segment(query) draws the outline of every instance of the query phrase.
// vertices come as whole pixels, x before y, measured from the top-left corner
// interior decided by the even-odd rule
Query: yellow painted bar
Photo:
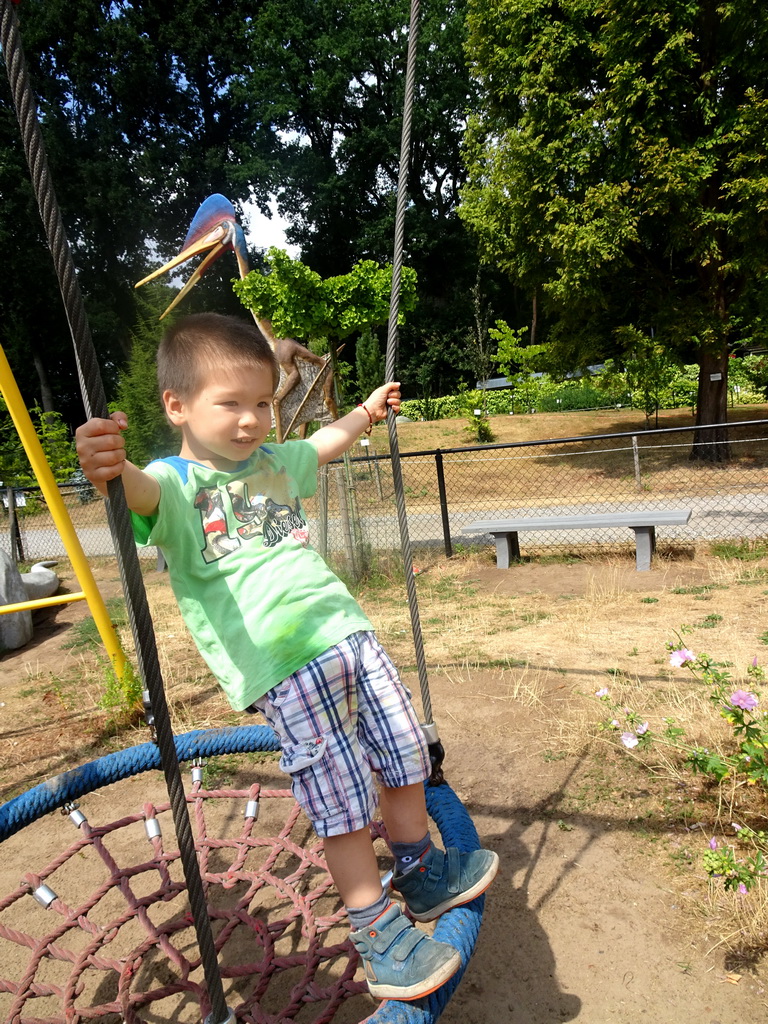
[[[34,610],[39,608],[71,603],[86,599],[86,593],[81,591],[76,593],[47,597],[14,604],[0,605],[0,615],[12,613],[27,610]]]
[[[104,602],[47,461],[2,346],[0,346],[0,389],[35,475],[40,486],[86,599],[100,636],[118,678],[122,679],[125,668],[125,658]]]

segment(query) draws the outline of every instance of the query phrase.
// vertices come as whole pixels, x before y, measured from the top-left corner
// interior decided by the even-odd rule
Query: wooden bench
[[[649,571],[655,547],[655,527],[660,526],[682,526],[689,522],[692,510],[665,510],[647,509],[633,512],[589,513],[576,515],[526,516],[517,518],[476,521],[462,528],[463,533],[480,533],[493,535],[496,545],[497,567],[507,569],[510,565],[510,561],[520,561],[519,532],[579,529],[586,530],[623,527],[634,530],[636,546],[636,571]]]

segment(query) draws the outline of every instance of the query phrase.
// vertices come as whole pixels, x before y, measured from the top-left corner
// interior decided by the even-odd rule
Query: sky
[[[287,244],[284,232],[287,222],[277,213],[276,204],[274,200],[269,204],[273,215],[271,219],[262,214],[254,202],[243,203],[244,221],[243,226],[248,244],[253,247],[266,249],[273,246],[286,250],[292,258],[299,258],[299,248]]]

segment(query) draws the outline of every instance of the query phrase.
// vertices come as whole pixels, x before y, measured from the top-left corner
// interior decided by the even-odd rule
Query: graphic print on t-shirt
[[[209,563],[225,556],[238,548],[242,542],[236,537],[232,537],[228,533],[222,492],[218,489],[200,488],[195,496],[194,507],[199,510],[205,546],[202,553],[205,561]]]
[[[239,547],[243,540],[249,541],[262,536],[264,547],[273,547],[290,535],[305,546],[308,541],[308,527],[302,516],[299,498],[295,498],[292,503],[280,503],[264,493],[256,493],[252,499],[249,493],[249,484],[263,484],[264,480],[246,479],[227,484],[225,489],[201,486],[195,497],[195,506],[200,512],[204,543],[201,553],[206,564],[224,557]],[[233,517],[239,524],[233,536],[228,530],[225,508],[230,508]],[[285,478],[280,473],[275,482],[284,483]]]

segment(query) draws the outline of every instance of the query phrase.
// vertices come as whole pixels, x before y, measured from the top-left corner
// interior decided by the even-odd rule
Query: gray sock
[[[383,889],[381,895],[376,901],[365,907],[359,908],[346,908],[348,913],[351,929],[357,931],[372,923],[375,919],[385,912],[390,905],[391,901],[387,893]]]
[[[391,843],[391,850],[395,860],[395,875],[405,874],[414,868],[421,858],[432,846],[429,832],[421,840],[415,843]]]

